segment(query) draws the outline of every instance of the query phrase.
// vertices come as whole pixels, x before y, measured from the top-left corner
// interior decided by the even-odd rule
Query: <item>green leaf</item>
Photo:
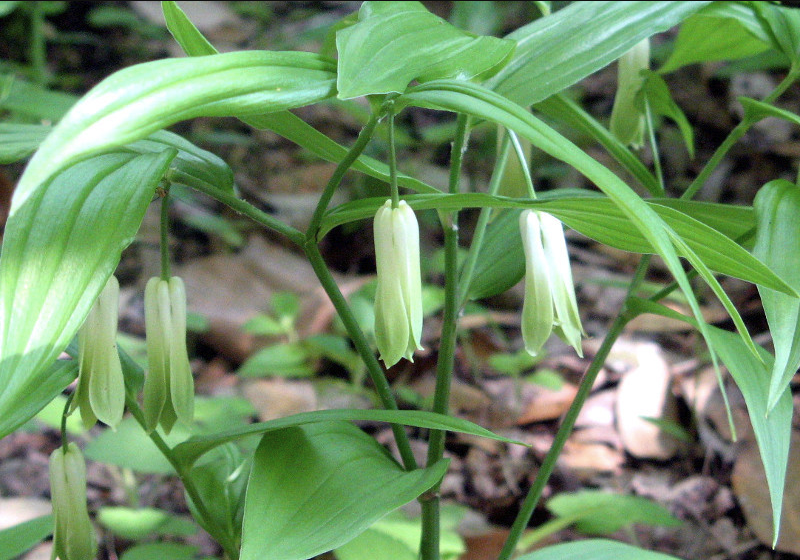
[[[25,116],[36,120],[51,121],[58,121],[74,105],[77,100],[75,96],[46,89],[41,86],[16,78],[12,78],[7,90],[0,89],[0,108],[21,116]]]
[[[343,422],[327,422],[289,428],[265,434],[256,452],[247,491],[242,538],[241,560],[305,560],[344,544],[365,530],[373,523],[391,511],[414,499],[440,481],[447,469],[448,461],[443,460],[425,469],[406,471],[372,438],[351,424]]]
[[[0,2],[0,17],[3,17],[14,11],[19,3],[18,1],[5,0]]]
[[[192,56],[200,56],[216,54],[217,50],[211,44],[199,31],[192,23],[180,7],[173,1],[162,1],[161,4],[167,27],[170,32],[178,43],[183,47],[185,51],[193,53]]]
[[[596,490],[584,490],[579,492],[558,494],[547,502],[547,508],[556,516],[573,519],[577,529],[584,533],[598,535],[608,535],[634,523],[656,526],[674,527],[680,525],[681,521],[674,517],[661,505],[643,497],[617,494]]]
[[[764,348],[758,347],[759,359],[755,357],[742,340],[734,333],[711,327],[709,341],[715,348],[743,395],[765,469],[773,515],[773,545],[777,543],[791,435],[793,407],[791,391],[785,388],[771,411],[766,407],[774,358]],[[687,322],[696,327],[696,321],[656,302],[634,298],[629,304],[630,309],[638,313],[651,313]]]
[[[6,435],[8,428],[24,417],[20,409],[22,402],[29,404],[50,391],[51,398],[61,390],[53,387],[47,369],[75,335],[105,283],[118,264],[121,252],[133,239],[157,185],[176,153],[173,149],[161,153],[136,156],[129,154],[112,154],[95,157],[69,168],[41,186],[8,218],[0,260],[0,417],[0,437]],[[25,409],[31,416],[39,410]],[[38,402],[39,408],[47,402]]]
[[[655,114],[669,118],[675,122],[678,126],[688,151],[691,158],[693,158],[695,153],[694,144],[694,137],[692,128],[686,116],[674,100],[664,79],[659,75],[651,71],[647,71],[645,81],[642,88],[641,93]]]
[[[713,3],[685,20],[681,26],[673,50],[668,59],[659,70],[660,73],[668,73],[686,65],[701,62],[725,60],[734,60],[759,54],[769,48],[769,39],[761,28],[755,13],[748,3],[723,1]]]
[[[155,558],[162,560],[192,560],[196,558],[199,551],[199,547],[175,543],[163,542],[165,543],[151,543],[138,545],[130,548],[122,555],[120,560],[151,560]]]
[[[297,107],[316,102],[333,95],[335,69],[332,63],[312,53],[290,52],[247,51],[228,53],[203,57],[159,60],[136,65],[117,72],[104,80],[83,97],[58,124],[31,160],[16,189],[11,206],[12,217],[39,185],[59,169],[96,153],[139,140],[156,131],[180,121],[200,116],[245,116]]]
[[[306,123],[301,119],[288,111],[280,111],[267,114],[239,117],[242,121],[255,128],[270,130],[304,148],[316,156],[326,161],[337,163],[347,155],[347,149]],[[202,56],[210,53],[205,45],[211,45],[194,26],[180,9],[174,10],[165,7],[165,16],[168,9],[174,25],[182,28],[180,33],[173,34],[188,56]],[[353,169],[389,183],[390,175],[388,165],[362,154],[353,165]],[[397,183],[402,187],[409,188],[417,192],[438,192],[438,190],[416,179],[400,174]],[[163,4],[173,4],[171,1]]]
[[[800,278],[797,273],[800,268],[800,187],[784,180],[779,179],[768,183],[761,188],[756,196],[754,203],[758,224],[754,254],[761,259],[779,275],[788,279],[794,289],[800,289]],[[786,390],[800,363],[800,299],[759,285],[759,291],[775,347],[775,360],[772,372],[767,409],[770,410]]]
[[[116,431],[106,430],[102,432],[85,447],[85,456],[91,460],[130,469],[137,472],[155,474],[175,474],[174,470],[170,463],[158,449],[140,425],[131,417],[126,417],[119,425]],[[186,438],[186,433],[176,427],[168,436],[161,435],[169,445],[175,445]],[[120,446],[121,441],[126,443]]]
[[[791,62],[795,70],[800,60],[800,12],[794,7],[781,6],[766,2],[754,2],[750,4],[756,11],[764,29],[774,48],[784,54]]]
[[[0,164],[9,164],[24,159],[34,152],[50,131],[50,127],[45,125],[33,124],[11,123],[0,123]]]
[[[774,106],[765,102],[745,97],[736,98],[742,105],[745,111],[745,119],[754,123],[768,117],[774,117],[782,119],[800,126],[800,116],[792,112]]]
[[[741,236],[753,223],[752,209],[687,201],[676,201],[669,199],[649,199],[642,202],[671,228],[686,245],[677,249],[680,255],[688,258],[696,255],[709,269],[755,283],[768,282],[770,286],[787,294],[795,294],[795,290],[781,278],[727,236]],[[643,253],[656,253],[654,247],[641,231],[637,231],[635,222],[611,200],[587,191],[563,190],[541,194],[537,200],[519,200],[479,193],[460,194],[416,195],[403,197],[413,209],[459,210],[463,208],[493,207],[498,208],[532,208],[550,213],[572,228],[604,244],[627,251]],[[496,231],[497,243],[486,249],[492,258],[497,258],[498,267],[508,266],[504,272],[495,270],[494,261],[479,264],[480,274],[488,274],[488,279],[472,285],[471,290],[489,295],[493,288],[485,284],[491,280],[511,285],[520,279],[524,269],[514,263],[522,259],[521,244],[517,245],[513,240],[517,234],[511,219],[506,218],[505,229]],[[372,216],[385,199],[371,198],[344,204],[331,210],[323,220],[322,229],[323,234],[337,225]],[[497,255],[504,243],[509,255]],[[718,232],[712,225],[725,231],[728,235]]]
[[[422,411],[335,409],[301,413],[228,431],[205,436],[196,436],[177,446],[174,451],[177,457],[186,464],[190,464],[205,453],[222,444],[256,434],[262,434],[290,427],[337,421],[360,421],[383,422],[430,429],[443,430],[474,435],[508,443],[521,444],[520,442],[497,435],[471,422],[459,418]]]
[[[278,376],[283,377],[307,377],[314,374],[314,370],[308,363],[308,353],[300,342],[281,343],[268,346],[249,357],[242,365],[237,372],[239,376],[248,377]]]
[[[138,540],[155,535],[172,535],[187,536],[197,533],[197,526],[185,519],[181,519],[166,511],[153,508],[133,508],[118,506],[101,507],[98,511],[96,519],[101,525],[116,535],[128,540]]]
[[[0,560],[13,560],[21,555],[53,533],[54,524],[53,515],[51,514],[36,518],[2,530],[0,530]]]
[[[657,2],[639,1],[621,2],[609,1],[575,2],[549,16],[541,18],[509,34],[506,38],[516,41],[517,47],[511,60],[486,85],[520,105],[527,106],[541,101],[563,90],[614,61],[640,41],[674,26],[710,2]]]
[[[660,553],[648,551],[628,544],[604,539],[589,539],[550,546],[529,554],[522,555],[516,560],[646,560],[681,560],[676,557]]]
[[[654,196],[660,195],[660,187],[656,178],[635,155],[601,124],[575,102],[560,94],[556,94],[538,103],[534,107],[537,111],[566,124],[576,130],[588,135],[599,143],[632,175]]]
[[[484,241],[477,259],[472,281],[469,287],[469,297],[475,300],[490,297],[506,291],[519,282],[525,272],[525,259],[519,229],[519,220],[520,210],[508,209],[496,216],[486,229]]]
[[[759,346],[759,352],[762,361],[757,360],[736,334],[712,327],[710,340],[744,396],[766,474],[773,514],[773,547],[778,542],[780,522],[792,424],[792,396],[787,386],[783,390],[771,410],[766,406],[770,388],[770,372],[773,366],[773,357]]]
[[[510,56],[514,48],[514,42],[492,37],[476,36],[458,29],[430,12],[420,2],[380,2],[366,1],[359,10],[359,22],[337,31],[336,42],[339,56],[337,86],[339,99],[345,99],[374,94],[403,93],[412,80],[426,81],[443,78],[457,78],[465,80],[493,74]]]

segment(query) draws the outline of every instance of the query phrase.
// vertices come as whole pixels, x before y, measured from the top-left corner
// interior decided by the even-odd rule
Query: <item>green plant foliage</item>
[[[22,416],[20,402],[30,402],[50,385],[47,370],[77,331],[106,281],[118,264],[121,252],[133,239],[156,187],[176,153],[174,149],[159,153],[136,156],[129,154],[109,154],[87,160],[68,169],[43,185],[8,218],[0,261],[0,350],[0,415],[3,425],[0,436],[15,428],[9,419],[26,420],[39,410],[27,410],[29,417]],[[108,216],[119,216],[109,221]]]
[[[505,37],[518,43],[510,62],[487,82],[487,86],[521,106],[537,103],[561,91],[614,61],[643,39],[672,27],[710,2],[658,2],[634,1],[621,3],[610,1],[576,2],[548,16],[518,29]]]
[[[595,560],[681,560],[673,556],[650,551],[637,547],[619,542],[601,539],[586,540],[560,544],[548,547],[538,551],[520,556],[516,560],[584,560],[588,559]]]
[[[470,79],[494,74],[511,55],[514,48],[514,42],[490,37],[477,37],[456,28],[432,14],[420,2],[377,2],[367,1],[361,6],[358,23],[337,31],[338,71],[337,82],[338,98],[345,99],[374,94],[403,93],[412,80],[425,81],[444,78]]]
[[[160,560],[192,560],[196,558],[199,551],[198,547],[174,543],[165,542],[161,543],[150,543],[138,545],[130,548],[122,555],[120,560],[150,560],[157,558]]]
[[[85,456],[91,460],[130,469],[136,472],[152,474],[174,474],[175,470],[167,459],[161,453],[141,426],[132,417],[127,417],[121,422],[116,431],[107,430],[102,432],[85,447]],[[169,435],[164,437],[168,444],[174,445],[186,439],[188,434],[177,427]],[[125,445],[120,445],[120,441],[124,441]]]
[[[166,511],[153,508],[133,508],[116,506],[114,507],[103,507],[98,510],[96,518],[101,525],[116,535],[128,540],[139,540],[154,535],[165,535],[188,536],[197,533],[197,526],[192,522],[184,518],[179,518]]]
[[[304,560],[345,544],[389,512],[414,499],[440,480],[447,468],[447,460],[425,469],[405,472],[376,441],[351,424],[342,422],[326,422],[284,429],[265,434],[256,452],[246,497],[241,560]]]
[[[36,518],[2,530],[0,530],[0,560],[13,560],[52,534],[53,530],[53,515],[51,514]]]

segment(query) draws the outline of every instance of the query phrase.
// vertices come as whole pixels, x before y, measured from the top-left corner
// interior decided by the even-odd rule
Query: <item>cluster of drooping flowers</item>
[[[403,358],[412,360],[414,351],[421,349],[422,312],[418,225],[412,209],[402,200],[396,208],[389,199],[376,213],[374,223],[377,281],[375,305],[375,334],[380,357],[389,368]],[[581,337],[585,334],[580,321],[563,227],[558,219],[547,213],[525,209],[520,216],[520,229],[526,260],[525,291],[522,315],[522,332],[525,348],[531,355],[538,355],[546,341],[554,331],[582,357]]]

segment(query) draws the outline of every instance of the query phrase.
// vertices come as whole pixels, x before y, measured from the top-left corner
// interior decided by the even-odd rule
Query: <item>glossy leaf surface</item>
[[[241,560],[305,560],[344,544],[365,530],[380,518],[417,497],[439,481],[446,471],[448,462],[441,461],[426,469],[406,471],[372,438],[351,424],[343,422],[327,422],[283,429],[265,434],[256,452],[246,495],[242,542]]]

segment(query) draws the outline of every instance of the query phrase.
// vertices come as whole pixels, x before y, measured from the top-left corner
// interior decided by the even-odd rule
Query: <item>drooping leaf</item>
[[[800,61],[800,11],[793,7],[781,6],[766,2],[755,2],[750,5],[755,9],[763,28],[775,49],[784,54],[790,60],[795,71]]]
[[[361,6],[358,23],[337,31],[338,69],[337,86],[339,99],[345,99],[374,94],[403,93],[412,80],[426,81],[443,78],[470,79],[495,73],[513,52],[514,42],[487,36],[476,36],[458,29],[430,12],[420,2],[379,2],[367,1]]]
[[[51,514],[39,517],[2,530],[0,530],[0,560],[13,560],[18,557],[49,536],[53,531],[53,516]]]
[[[734,60],[759,54],[769,48],[769,39],[763,30],[753,9],[748,3],[723,1],[712,3],[688,18],[681,25],[673,50],[668,59],[659,70],[660,73],[668,73],[686,65],[701,62],[725,60]]]
[[[61,168],[102,151],[139,140],[178,121],[200,116],[245,116],[297,107],[325,99],[333,94],[335,69],[333,63],[312,53],[295,52],[244,51],[194,58],[167,59],[139,64],[120,71],[105,79],[82,98],[59,123],[34,155],[20,180],[12,200],[11,215],[17,212],[38,186]]]
[[[161,4],[166,23],[168,29],[175,39],[187,53],[191,53],[191,56],[202,56],[215,54],[218,52],[190,21],[183,10],[173,1],[162,1]]]
[[[681,560],[676,557],[646,550],[641,548],[620,542],[602,539],[588,539],[590,540],[577,541],[550,546],[529,554],[519,556],[516,560],[658,560]]]
[[[520,105],[527,106],[541,101],[552,95],[560,92],[587,76],[611,63],[643,39],[667,30],[710,2],[662,2],[632,1],[623,3],[610,1],[576,2],[511,33],[506,38],[516,41],[517,47],[509,63],[487,82],[487,86]]]
[[[222,444],[249,436],[266,433],[291,427],[338,421],[364,421],[383,422],[439,430],[443,430],[469,434],[505,442],[519,444],[519,442],[500,436],[473,423],[459,418],[423,411],[393,410],[335,409],[301,413],[265,422],[253,424],[236,429],[205,436],[196,436],[177,446],[174,451],[176,456],[186,464],[190,464],[205,453]]]
[[[694,158],[694,136],[692,128],[686,116],[682,110],[674,100],[664,79],[659,75],[653,72],[647,72],[644,84],[642,88],[642,99],[647,101],[651,109],[655,114],[666,117],[675,122],[678,126],[690,157]]]
[[[343,422],[326,422],[288,428],[264,434],[256,452],[246,496],[242,540],[241,560],[305,560],[344,544],[365,530],[378,519],[417,497],[439,481],[446,471],[448,462],[441,461],[428,468],[406,471],[372,438],[351,424]]]
[[[74,336],[97,296],[118,263],[121,252],[133,239],[157,185],[175,155],[175,150],[167,150],[159,154],[111,154],[95,157],[68,168],[39,187],[7,220],[0,263],[0,418],[4,426],[0,436],[6,436],[10,418],[20,419],[19,401],[30,402],[32,392],[41,397],[46,386],[51,391],[48,369]],[[28,411],[32,417],[38,410]]]
[[[784,180],[776,180],[768,183],[760,189],[754,201],[757,220],[757,229],[754,253],[778,274],[786,278],[795,289],[800,288],[798,273],[800,269],[800,187]],[[775,347],[775,361],[771,376],[767,410],[771,409],[787,388],[800,363],[800,298],[791,296],[760,285],[759,291]]]
[[[0,164],[9,164],[24,159],[33,153],[51,130],[50,126],[35,124],[11,123],[0,123]]]

